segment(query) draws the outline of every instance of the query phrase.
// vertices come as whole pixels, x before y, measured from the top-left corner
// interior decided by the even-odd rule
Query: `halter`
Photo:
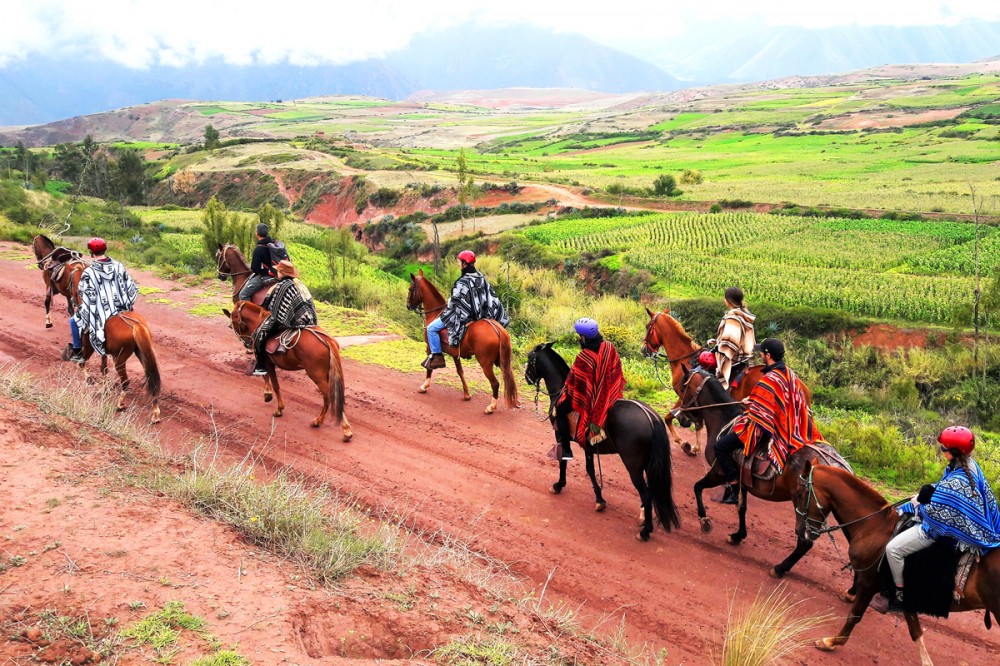
[[[538,405],[540,396],[542,392],[540,386],[543,379],[537,372],[537,361],[538,353],[534,351],[528,353],[528,363],[526,369],[526,380],[534,387],[536,391],[534,399],[535,413],[539,413]],[[545,419],[538,419],[539,421],[552,419],[552,398],[561,394],[562,388],[554,392],[544,391],[550,401],[550,405]],[[528,377],[529,374],[536,379],[532,382]]]
[[[231,248],[235,249],[237,247],[232,244],[225,244],[221,249],[217,251],[217,277],[220,279],[253,273],[250,269],[244,271],[234,272],[229,268],[228,262],[225,258],[226,251]],[[224,262],[228,272],[223,272],[222,270]]]
[[[243,345],[248,349],[252,349],[253,341],[252,332],[247,334],[239,332],[234,325],[232,327],[235,333]],[[235,308],[233,313],[241,325],[245,327],[246,325],[242,317],[242,310],[249,301],[239,301]]]
[[[446,307],[446,303],[431,309],[424,308],[421,294],[421,300],[417,302],[417,304],[411,307],[408,302],[407,307],[408,310],[416,312],[422,316],[442,310]],[[424,279],[423,277],[417,277],[413,282],[410,289],[413,290],[418,282]]]

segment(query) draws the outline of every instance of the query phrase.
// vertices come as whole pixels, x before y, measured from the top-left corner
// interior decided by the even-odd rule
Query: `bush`
[[[671,174],[662,174],[655,179],[653,185],[653,191],[655,195],[673,197],[684,193],[678,189],[676,179]]]
[[[703,177],[700,171],[695,169],[685,169],[680,176],[680,182],[687,185],[700,184],[703,182]]]

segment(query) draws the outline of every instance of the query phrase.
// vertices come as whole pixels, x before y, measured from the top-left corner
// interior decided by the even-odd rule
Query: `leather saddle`
[[[736,389],[750,366],[750,361],[742,361],[733,365],[730,371],[730,386],[729,391],[731,392]]]
[[[286,329],[274,335],[269,336],[265,344],[265,351],[269,354],[282,354],[295,347],[299,340],[303,329]]]
[[[764,481],[773,481],[779,474],[776,465],[768,457],[766,449],[757,449],[748,461],[741,451],[736,451],[736,459],[741,468],[741,481],[743,485],[751,486],[754,478]]]

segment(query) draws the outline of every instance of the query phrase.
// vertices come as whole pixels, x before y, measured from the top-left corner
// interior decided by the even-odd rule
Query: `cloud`
[[[717,0],[711,3],[674,4],[658,0],[626,0],[586,9],[576,0],[506,0],[502,3],[484,0],[371,0],[309,4],[264,0],[90,0],[3,0],[4,39],[0,41],[0,67],[37,55],[105,58],[136,69],[157,65],[181,66],[217,58],[235,64],[290,62],[303,65],[339,64],[381,56],[406,45],[410,38],[421,31],[448,27],[470,20],[485,24],[529,23],[559,31],[581,33],[601,43],[665,38],[695,29],[709,20],[735,19],[811,27],[856,24],[914,25],[955,22],[966,17],[1000,20],[1000,2],[975,0],[927,2],[922,0],[841,0],[837,3],[804,3],[799,0]]]

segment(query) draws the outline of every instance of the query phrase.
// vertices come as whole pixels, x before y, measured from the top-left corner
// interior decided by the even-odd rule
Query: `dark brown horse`
[[[708,518],[702,496],[703,490],[725,484],[725,477],[716,463],[714,444],[723,428],[743,412],[742,404],[733,401],[717,378],[703,371],[691,373],[684,369],[685,381],[681,396],[678,420],[684,427],[689,426],[692,418],[703,420],[707,433],[705,458],[710,468],[706,475],[693,485],[702,532],[707,533],[712,530],[712,520]],[[739,506],[739,530],[728,537],[728,543],[739,545],[747,536],[746,517],[748,493],[769,502],[786,502],[790,500],[803,466],[810,461],[841,465],[850,470],[849,465],[828,445],[805,446],[789,456],[781,474],[768,481],[753,476],[751,486],[741,485]],[[772,577],[781,578],[811,549],[813,542],[800,538],[794,550],[785,560],[774,566],[770,573]]]
[[[353,435],[350,424],[344,413],[344,384],[339,345],[334,338],[318,327],[309,327],[301,330],[296,341],[285,351],[269,353],[266,364],[268,375],[277,400],[277,407],[272,414],[276,417],[282,416],[285,407],[276,374],[276,367],[288,371],[304,370],[317,387],[323,399],[323,404],[320,414],[311,422],[314,428],[323,424],[328,412],[332,410],[333,418],[343,429],[343,441],[350,441]],[[223,310],[224,314],[230,318],[233,329],[244,344],[249,344],[252,333],[270,313],[266,310],[248,301],[238,301],[233,311]]]
[[[853,629],[862,618],[871,600],[883,588],[878,564],[881,560],[899,517],[887,500],[864,481],[840,469],[807,463],[803,467],[792,497],[797,512],[796,533],[800,539],[814,540],[827,530],[826,517],[832,513],[849,543],[849,562],[855,573],[855,584],[845,598],[853,602],[845,624],[837,635],[817,640],[816,647],[825,651],[831,651],[847,642]],[[981,557],[969,574],[961,601],[952,604],[951,612],[986,609],[986,626],[990,627],[989,614],[1000,619],[1000,549],[994,549]],[[917,614],[908,612],[904,614],[911,639],[918,644],[922,666],[930,666],[932,662],[923,641],[923,631]]]
[[[682,367],[690,368],[694,357],[703,349],[687,334],[682,325],[669,315],[669,309],[655,314],[647,308],[650,319],[646,327],[646,331],[641,351],[645,356],[655,358],[661,348],[666,355],[671,371],[672,388],[679,397],[682,393],[684,377]],[[765,365],[750,365],[745,371],[738,385],[729,389],[733,400],[739,401],[748,396],[756,383],[761,379]],[[697,440],[694,445],[681,441],[673,427],[673,413],[668,413],[665,418],[672,440],[690,455],[695,455],[698,450]],[[807,404],[811,406],[811,393],[806,385],[802,385]],[[679,398],[675,408],[681,403]]]
[[[470,400],[471,396],[464,375],[461,359],[475,356],[492,388],[492,401],[485,410],[485,414],[492,414],[497,406],[499,394],[499,384],[494,371],[494,366],[501,368],[503,378],[505,402],[508,408],[518,407],[517,383],[512,368],[512,349],[510,336],[500,324],[490,318],[469,323],[459,349],[443,341],[442,350],[454,359],[456,370],[462,383],[464,400]],[[407,308],[424,314],[424,335],[426,340],[426,326],[440,315],[446,304],[440,292],[424,275],[421,269],[417,275],[410,274],[411,282],[407,298]],[[417,390],[421,393],[426,393],[431,383],[432,370],[427,368],[425,380]]]
[[[73,287],[88,264],[81,258],[80,254],[63,247],[57,247],[50,239],[43,235],[38,235],[33,238],[32,247],[39,268],[41,269],[46,290],[44,303],[46,316],[46,328],[54,327],[50,316],[51,300],[54,295],[61,294],[66,298],[68,312],[71,317],[74,313],[76,304]]]

